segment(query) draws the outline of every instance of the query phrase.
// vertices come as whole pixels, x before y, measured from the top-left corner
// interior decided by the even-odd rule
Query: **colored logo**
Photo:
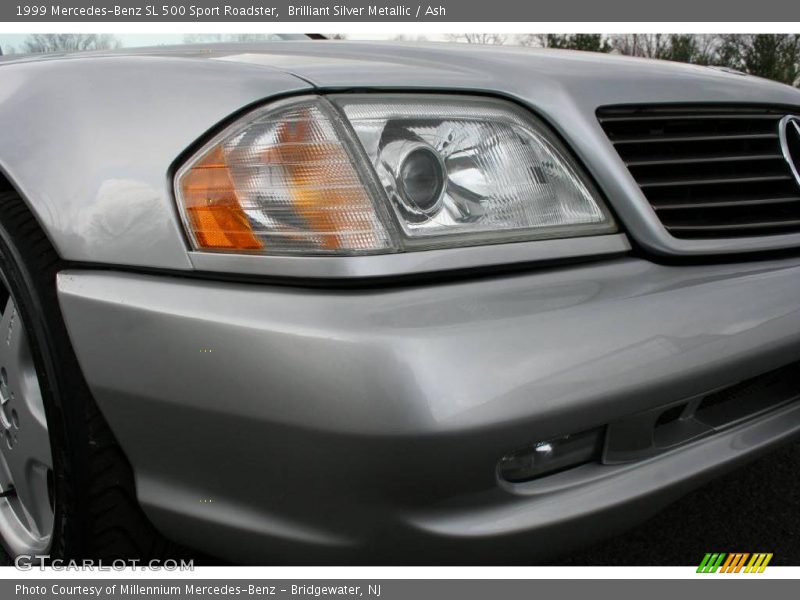
[[[697,570],[698,573],[763,573],[773,556],[773,553],[706,553]]]

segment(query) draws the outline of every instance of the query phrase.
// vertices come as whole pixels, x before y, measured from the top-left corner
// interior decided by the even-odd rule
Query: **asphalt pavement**
[[[560,565],[671,566],[698,565],[706,552],[773,552],[772,565],[800,566],[800,443],[794,443],[711,482],[684,497],[645,523],[618,536],[553,562]]]

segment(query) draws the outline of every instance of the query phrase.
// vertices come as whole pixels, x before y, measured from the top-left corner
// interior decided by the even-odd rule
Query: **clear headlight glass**
[[[255,254],[324,255],[375,254],[552,237],[567,237],[614,232],[614,222],[593,188],[566,151],[541,122],[509,102],[476,97],[412,95],[341,95],[330,97],[309,96],[282,101],[248,113],[201,148],[175,175],[175,192],[184,225],[194,250]]]
[[[512,238],[534,239],[548,237],[565,237],[614,231],[611,217],[569,156],[538,121],[511,103],[489,99],[450,96],[338,96],[334,101],[342,108],[379,178],[406,238],[405,244],[415,247],[503,241]]]

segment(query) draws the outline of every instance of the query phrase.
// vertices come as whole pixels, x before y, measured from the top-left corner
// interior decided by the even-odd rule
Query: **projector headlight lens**
[[[440,155],[435,149],[423,143],[404,140],[398,140],[388,144],[382,149],[380,160],[382,165],[397,183],[396,193],[398,202],[406,217],[412,220],[424,220],[437,213],[441,208],[441,202],[446,182],[446,173],[444,164]]]
[[[544,238],[603,234],[615,231],[613,220],[590,183],[550,131],[532,115],[508,102],[474,97],[419,95],[341,95],[332,97],[308,96],[279,102],[251,112],[210,141],[176,173],[175,186],[180,212],[192,246],[197,250],[256,254],[335,255],[374,254]]]
[[[507,101],[471,97],[403,95],[380,97],[362,95],[337,97],[333,100],[344,112],[382,184],[404,235],[403,245],[413,248],[482,243],[551,237],[564,237],[611,232],[615,229],[612,219],[590,184],[560,144],[536,118]]]

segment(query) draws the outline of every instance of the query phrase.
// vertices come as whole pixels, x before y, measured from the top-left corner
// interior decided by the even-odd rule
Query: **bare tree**
[[[83,51],[119,48],[122,44],[116,37],[106,34],[32,34],[23,42],[22,51],[28,53],[78,52]]]
[[[675,61],[703,65],[714,64],[717,60],[717,51],[720,45],[719,36],[706,34],[672,34],[668,36],[667,46],[660,58]]]
[[[528,47],[546,47],[546,40],[547,34],[517,34],[514,38],[513,42],[517,45]]]
[[[216,43],[253,43],[273,41],[281,39],[278,35],[274,34],[244,33],[238,34],[186,34],[183,39],[184,43],[189,44]]]
[[[664,58],[668,51],[669,47],[669,36],[666,34],[623,34],[611,36],[610,41],[611,46],[614,51],[624,55],[651,58]]]
[[[612,49],[610,43],[603,34],[523,34],[516,37],[516,43],[525,46],[576,50],[598,52],[608,52]]]
[[[508,41],[508,36],[504,34],[488,33],[465,33],[461,34],[447,34],[448,41],[475,44],[500,45],[504,44]]]
[[[513,43],[534,47],[562,48],[615,53],[634,56],[661,59],[701,65],[723,66],[800,87],[800,34],[627,34],[613,35],[591,34],[523,34],[512,37]],[[447,36],[449,40],[473,43],[506,43],[506,36],[491,34],[454,34]]]
[[[413,42],[424,42],[429,40],[425,35],[419,35],[415,36],[403,34],[396,34],[392,39],[392,41],[399,41],[404,42],[402,41]]]

